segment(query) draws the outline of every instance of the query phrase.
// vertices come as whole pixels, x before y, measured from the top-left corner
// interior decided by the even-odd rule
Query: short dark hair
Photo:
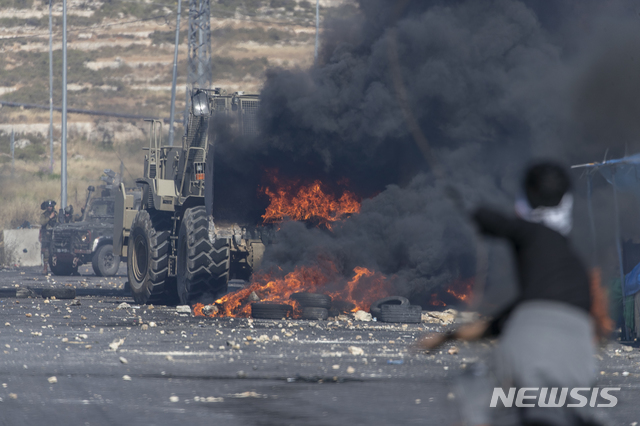
[[[549,161],[536,163],[529,167],[525,175],[523,185],[528,200],[532,208],[536,208],[540,206],[557,206],[567,192],[571,190],[571,180],[565,168],[561,165],[557,163]]]

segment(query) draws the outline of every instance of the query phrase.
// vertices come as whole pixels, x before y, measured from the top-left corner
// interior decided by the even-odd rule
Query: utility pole
[[[177,70],[178,55],[179,41],[180,23],[181,15],[181,6],[182,0],[178,0],[177,18],[176,29],[175,43],[174,54],[173,71],[172,82],[171,101],[170,118],[169,141],[169,145],[173,147],[174,133],[175,102],[176,94]]]
[[[190,95],[191,89],[196,88],[210,89],[212,81],[211,44],[211,38],[210,21],[211,17],[209,0],[189,0],[188,56],[188,69],[186,95],[186,102],[184,116],[185,126],[190,106]]]
[[[314,59],[314,63],[317,63],[318,55],[319,35],[319,0],[316,0],[316,29],[315,40]]]
[[[10,142],[11,159],[12,163],[12,178],[14,177],[15,169],[15,157],[14,153],[15,149],[15,145],[14,130],[12,126],[12,128]]]
[[[62,117],[61,152],[61,208],[67,207],[67,0],[63,0],[63,34],[62,49],[63,53],[62,94]]]
[[[50,107],[50,114],[49,137],[50,141],[49,145],[50,149],[50,158],[49,173],[53,173],[53,107],[53,75],[52,52],[52,1],[54,0],[49,0],[49,71],[50,93],[49,101]]]

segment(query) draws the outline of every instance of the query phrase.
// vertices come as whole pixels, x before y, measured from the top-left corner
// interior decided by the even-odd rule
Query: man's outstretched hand
[[[443,333],[432,333],[420,339],[411,346],[412,351],[416,352],[421,351],[429,351],[435,349],[448,341],[458,339],[458,340],[471,341],[480,339],[484,335],[489,325],[489,321],[481,320],[475,322],[463,325],[456,330]]]

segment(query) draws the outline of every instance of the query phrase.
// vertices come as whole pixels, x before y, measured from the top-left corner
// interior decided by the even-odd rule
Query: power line
[[[215,8],[211,8],[212,11],[234,15],[225,18],[225,19],[244,22],[248,21],[286,26],[294,25],[304,27],[315,27],[314,23],[303,23],[287,21],[278,21],[266,19],[251,19],[260,16],[256,14],[245,13],[243,17],[235,17],[235,12]],[[74,26],[75,29],[69,30],[69,34],[85,30],[88,28],[106,28],[114,26],[156,20],[161,18],[165,20],[165,25],[172,27],[169,18],[174,12],[171,13],[133,20],[100,25]],[[8,37],[4,38],[0,37],[0,42],[4,41],[19,40],[45,37],[49,34],[47,33],[22,36]],[[175,7],[164,4],[157,3],[150,3],[148,4],[161,5],[168,8]],[[120,0],[118,1],[129,3],[139,3],[134,1]]]
[[[91,115],[112,117],[128,119],[145,120],[160,120],[160,118],[141,115],[120,113],[95,110],[90,110],[75,108],[68,108],[67,111],[71,113]],[[47,105],[1,101],[0,100],[0,105],[11,107],[23,107],[26,109],[47,109],[51,108]],[[57,111],[61,111],[63,109],[57,105],[52,108]],[[165,118],[161,120],[168,123],[170,119]]]

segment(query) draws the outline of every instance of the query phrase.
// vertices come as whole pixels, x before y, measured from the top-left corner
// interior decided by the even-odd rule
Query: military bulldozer
[[[258,95],[246,95],[240,92],[228,95],[218,90],[194,89],[191,94],[190,109],[181,146],[162,146],[162,122],[150,119],[150,141],[144,159],[144,176],[135,182],[142,188],[142,199],[139,211],[133,208],[133,198],[126,194],[122,184],[116,194],[113,251],[127,258],[128,284],[136,303],[185,304],[210,303],[227,293],[232,257],[239,267],[250,270],[260,263],[264,247],[260,238],[249,238],[251,234],[234,223],[213,223],[213,158],[216,141],[215,120],[221,113],[236,132],[247,135],[256,131],[256,113],[259,103]]]

